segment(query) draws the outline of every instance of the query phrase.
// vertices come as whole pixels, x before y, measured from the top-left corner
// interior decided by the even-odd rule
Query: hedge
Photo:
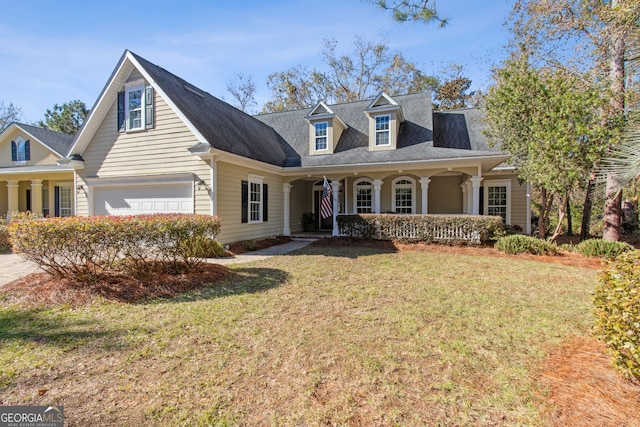
[[[594,313],[595,317],[594,334],[605,343],[613,358],[614,365],[626,376],[632,378],[640,378],[640,251],[632,251],[624,253],[614,260],[608,262],[607,268],[601,273],[594,294]]]
[[[585,256],[613,259],[622,253],[634,250],[634,247],[625,242],[613,241],[606,241],[602,239],[588,239],[590,240],[585,240],[576,245],[573,249],[577,252]]]
[[[0,253],[7,253],[11,251],[11,247],[9,237],[9,233],[5,219],[0,217]]]
[[[12,222],[8,228],[14,250],[37,264],[48,273],[58,276],[71,276],[85,278],[111,272],[125,272],[135,275],[147,274],[154,261],[161,261],[173,275],[196,267],[203,261],[197,249],[204,238],[214,239],[220,231],[220,221],[216,216],[169,214],[161,215],[87,217],[74,217],[39,219],[29,219]]]
[[[495,247],[499,251],[511,254],[520,254],[527,253],[537,255],[554,255],[558,254],[558,248],[556,244],[535,237],[516,234],[499,238],[496,242]]]
[[[408,241],[459,243],[478,244],[490,240],[497,234],[503,232],[504,226],[501,216],[441,215],[408,215],[386,214],[358,214],[356,215],[339,215],[337,219],[339,234],[351,237],[357,237],[370,239]]]

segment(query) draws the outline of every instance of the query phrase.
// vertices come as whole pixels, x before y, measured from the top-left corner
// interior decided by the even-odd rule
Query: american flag
[[[333,215],[332,198],[332,190],[325,176],[324,178],[323,189],[321,204],[321,216],[323,220]]]

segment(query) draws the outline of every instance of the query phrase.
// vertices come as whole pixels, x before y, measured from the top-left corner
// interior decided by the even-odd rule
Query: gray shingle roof
[[[364,112],[371,101],[369,100],[329,106],[349,127],[341,136],[333,155],[309,155],[309,135],[308,124],[304,118],[309,114],[310,109],[298,110],[254,116],[273,128],[288,142],[298,155],[298,159],[290,158],[286,166],[300,166],[304,167],[429,160],[466,158],[495,155],[501,153],[487,146],[482,132],[482,114],[474,109],[432,114],[432,106],[430,94],[423,93],[391,97],[402,107],[405,120],[400,127],[397,150],[369,152],[368,137],[368,120]]]
[[[270,164],[281,166],[286,163],[288,157],[295,155],[280,136],[270,127],[223,101],[213,96],[141,57],[132,53],[134,57],[159,86],[209,143],[213,148]]]
[[[73,143],[74,137],[75,136],[49,130],[43,128],[20,123],[16,123],[16,125],[35,137],[42,143],[54,151],[62,156],[65,156]]]

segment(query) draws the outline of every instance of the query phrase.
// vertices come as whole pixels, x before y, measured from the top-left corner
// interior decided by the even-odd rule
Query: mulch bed
[[[277,237],[258,240],[245,241],[237,242],[230,244],[227,253],[231,256],[240,254],[245,253],[250,251],[248,248],[251,247],[251,251],[255,250],[265,249],[274,246],[290,242],[291,238],[287,236],[277,236]]]

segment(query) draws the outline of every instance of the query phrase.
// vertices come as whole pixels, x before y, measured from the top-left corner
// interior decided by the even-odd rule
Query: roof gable
[[[81,154],[89,143],[111,107],[128,76],[135,70],[139,72],[191,131],[201,144],[208,144],[212,149],[231,153],[273,165],[282,166],[289,155],[294,154],[274,130],[252,117],[139,56],[127,50],[121,58],[91,111],[76,140],[69,154]]]
[[[61,158],[66,155],[74,140],[74,136],[30,125],[14,122],[5,129],[0,135],[0,144],[4,140],[7,135],[18,129],[25,133],[33,141],[38,143],[56,155]]]

